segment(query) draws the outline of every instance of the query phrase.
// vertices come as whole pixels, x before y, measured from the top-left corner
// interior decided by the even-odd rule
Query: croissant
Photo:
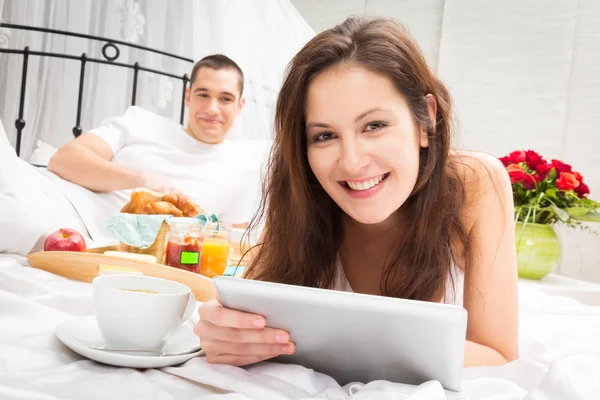
[[[139,214],[145,214],[144,210],[147,204],[162,201],[163,193],[156,192],[146,189],[141,188],[137,188],[132,191],[130,200],[121,210],[122,213]]]
[[[159,214],[172,215],[176,217],[194,217],[203,212],[203,209],[190,200],[190,198],[182,194],[165,194],[153,191],[143,188],[137,188],[132,191],[130,200],[121,210],[122,213],[137,214]]]
[[[162,197],[162,200],[171,204],[178,208],[182,212],[185,217],[194,217],[204,212],[204,210],[193,202],[187,196],[180,194],[167,194]]]
[[[177,217],[182,217],[183,215],[182,211],[170,202],[162,201],[147,203],[143,211],[144,214],[158,214],[171,215]]]

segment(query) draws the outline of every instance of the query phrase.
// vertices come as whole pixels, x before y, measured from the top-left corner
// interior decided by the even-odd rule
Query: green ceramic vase
[[[555,231],[551,225],[531,223],[523,224],[519,222],[515,227],[515,234],[517,254],[518,274],[521,277],[531,279],[540,279],[556,270],[560,262],[561,256],[561,245],[558,237]]]

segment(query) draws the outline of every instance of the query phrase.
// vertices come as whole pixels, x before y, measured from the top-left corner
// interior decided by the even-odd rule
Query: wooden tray
[[[161,264],[128,259],[115,256],[102,254],[90,251],[86,252],[54,251],[31,253],[27,257],[30,265],[35,268],[44,270],[76,281],[91,282],[99,273],[99,265],[110,265],[132,269],[140,272],[144,275],[166,279],[178,282],[188,286],[192,291],[198,301],[205,302],[214,296],[214,287],[211,279],[202,275]],[[103,250],[112,250],[112,248],[103,248]]]

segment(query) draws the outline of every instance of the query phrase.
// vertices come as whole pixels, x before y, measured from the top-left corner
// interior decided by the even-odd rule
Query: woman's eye
[[[380,121],[375,121],[377,122],[372,122],[366,125],[365,128],[366,131],[374,131],[382,128],[388,125],[384,122]]]
[[[326,141],[332,139],[333,135],[330,133],[321,133],[314,136],[313,139],[314,142],[319,142]]]

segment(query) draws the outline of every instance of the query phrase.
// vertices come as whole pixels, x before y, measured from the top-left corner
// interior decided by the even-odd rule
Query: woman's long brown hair
[[[426,128],[430,147],[421,149],[418,179],[411,195],[402,207],[405,218],[395,247],[387,256],[381,286],[382,295],[438,302],[444,293],[452,264],[452,248],[467,249],[467,239],[460,214],[465,198],[465,190],[454,160],[449,156],[452,128],[450,95],[443,83],[431,72],[418,46],[400,24],[390,19],[361,17],[348,19],[340,25],[319,34],[307,43],[289,64],[276,106],[275,133],[261,204],[250,225],[250,230],[255,229],[261,220],[265,222],[263,234],[245,274],[247,278],[313,287],[330,288],[334,282],[336,258],[343,240],[342,211],[319,184],[308,163],[305,124],[305,106],[308,86],[313,78],[324,70],[343,63],[357,65],[390,78],[407,102],[417,126]],[[426,94],[432,94],[437,102],[436,122],[429,120]]]

